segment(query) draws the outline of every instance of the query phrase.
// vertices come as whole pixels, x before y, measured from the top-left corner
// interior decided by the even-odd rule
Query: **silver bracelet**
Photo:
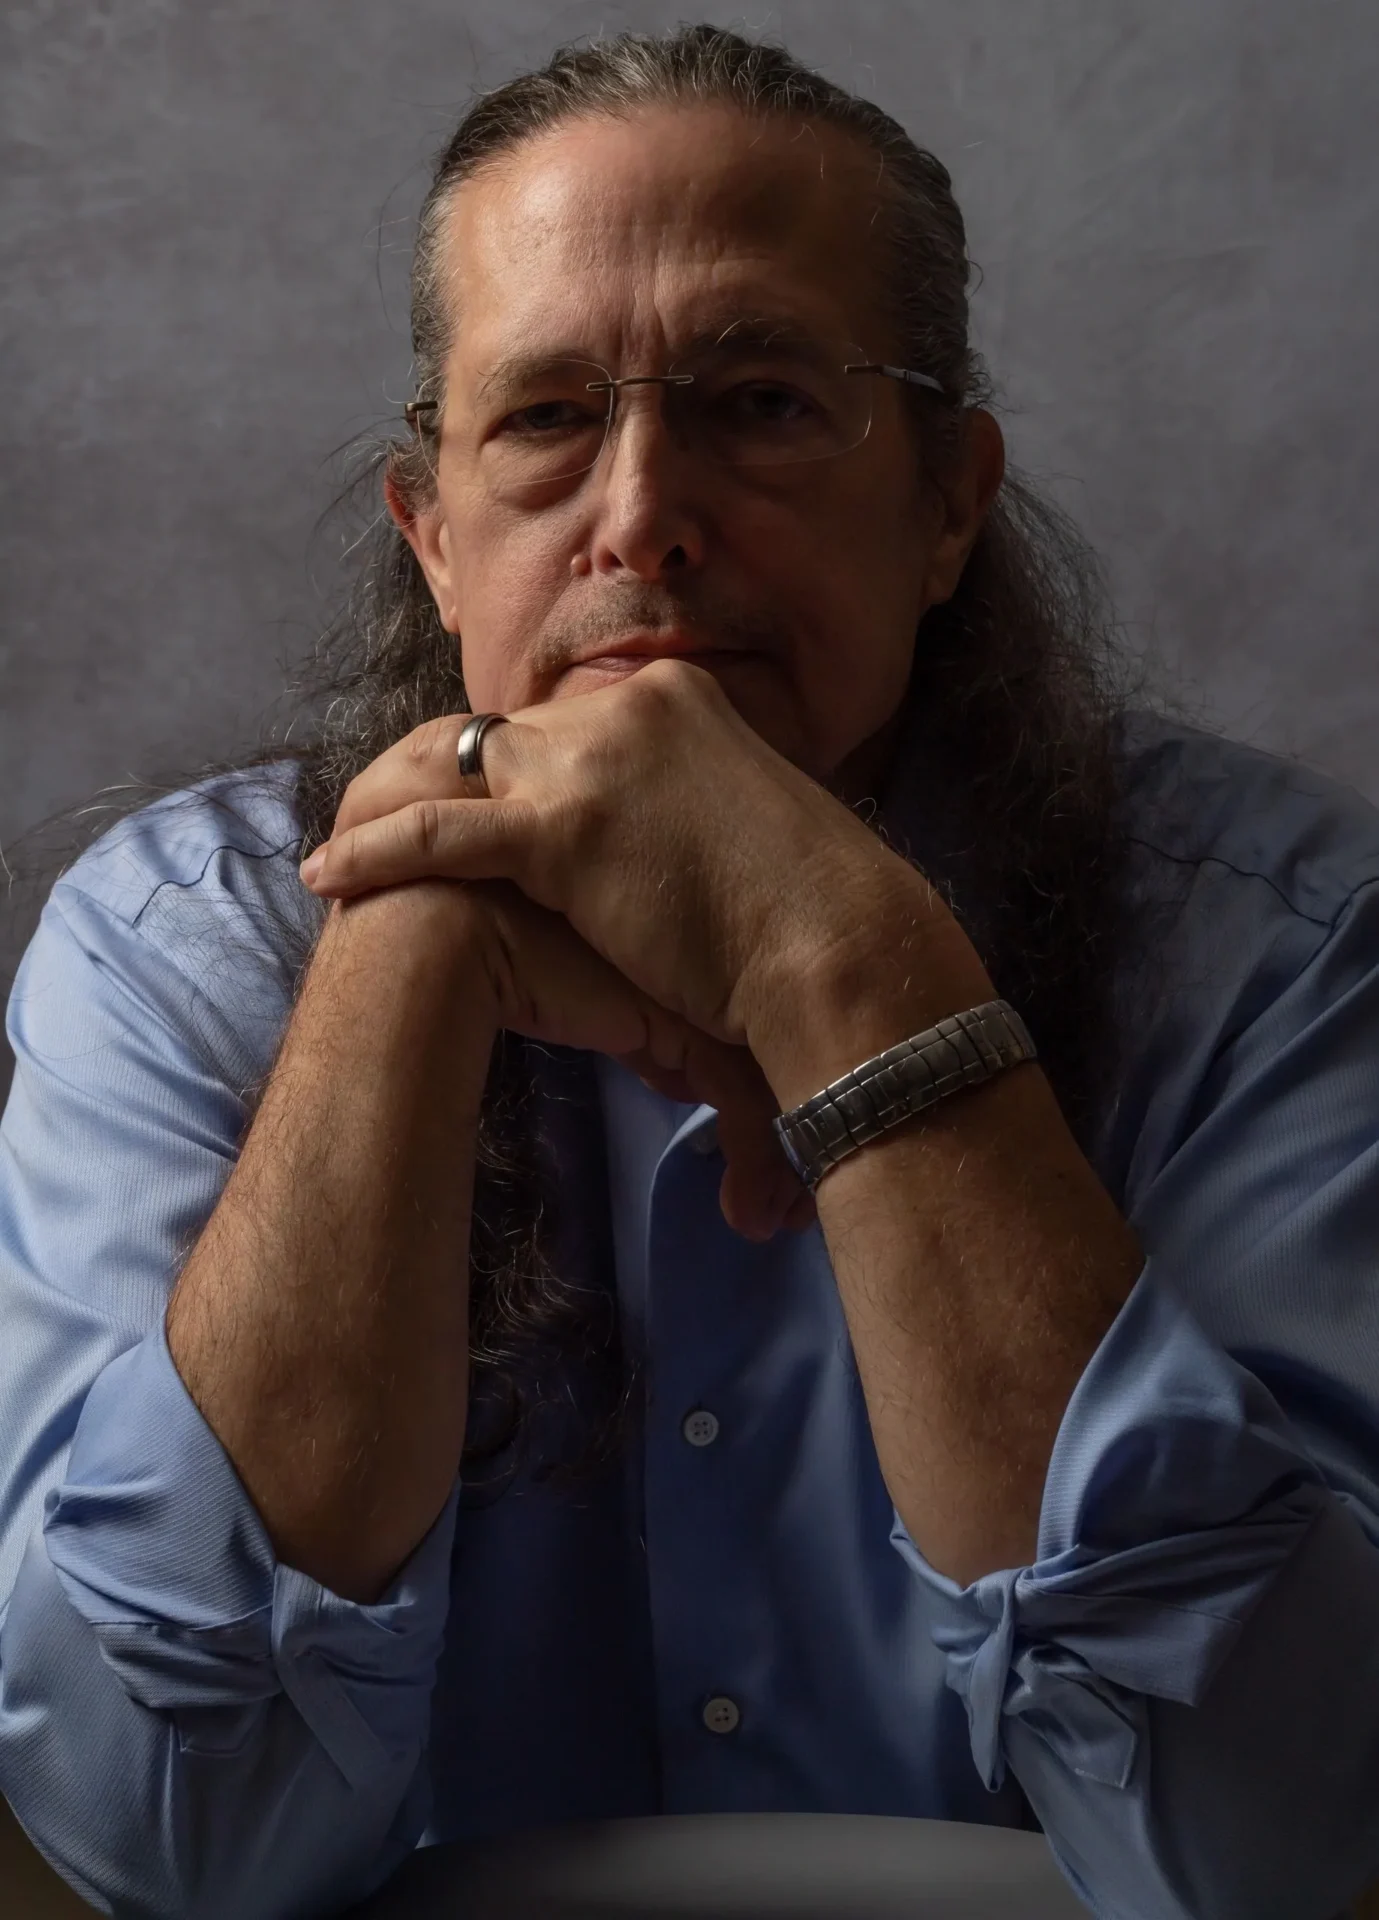
[[[983,1082],[1009,1067],[1037,1058],[1035,1046],[1021,1017],[1006,1001],[997,999],[949,1017],[859,1065],[793,1109],[774,1118],[773,1125],[792,1166],[810,1191],[837,1162],[880,1134],[963,1087]]]

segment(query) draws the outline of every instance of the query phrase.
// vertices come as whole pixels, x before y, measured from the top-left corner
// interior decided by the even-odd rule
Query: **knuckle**
[[[630,676],[621,690],[625,703],[625,724],[630,726],[638,736],[644,739],[648,729],[665,723],[679,706],[678,670],[673,662],[651,662]]]
[[[331,881],[336,884],[349,884],[352,880],[357,867],[356,852],[352,831],[347,829],[342,832],[337,829],[337,833],[327,843],[327,868]]]
[[[348,830],[361,817],[363,785],[367,772],[356,775],[345,788],[336,811],[332,830],[337,834]]]
[[[634,695],[650,701],[661,702],[674,697],[684,686],[688,677],[685,661],[677,658],[666,657],[650,661],[638,672],[631,676],[628,684]]]
[[[439,849],[442,827],[441,809],[434,800],[424,799],[414,802],[407,810],[407,836],[409,843],[426,856],[433,856]]]
[[[685,658],[666,657],[649,663],[628,679],[626,685],[629,697],[643,708],[643,723],[653,722],[657,716],[667,718],[684,713],[688,706],[713,697],[719,690],[714,677]]]
[[[408,765],[418,770],[428,770],[444,753],[453,752],[454,720],[448,716],[441,716],[422,723],[406,736],[401,744]]]

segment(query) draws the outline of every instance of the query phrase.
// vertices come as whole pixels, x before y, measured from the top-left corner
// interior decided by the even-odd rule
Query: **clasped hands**
[[[604,689],[520,710],[485,733],[482,761],[490,798],[463,798],[455,748],[467,714],[428,722],[379,756],[347,788],[328,842],[302,866],[302,881],[323,898],[342,899],[419,880],[462,880],[481,903],[497,1024],[542,1040],[610,1053],[663,1095],[715,1105],[725,1168],[720,1205],[730,1226],[751,1240],[810,1224],[815,1205],[788,1165],[770,1123],[782,1101],[769,1076],[789,1038],[799,982],[843,957],[856,971],[856,947],[901,913],[942,912],[924,878],[885,846],[849,809],[777,753],[741,719],[711,674],[683,660],[658,660]]]

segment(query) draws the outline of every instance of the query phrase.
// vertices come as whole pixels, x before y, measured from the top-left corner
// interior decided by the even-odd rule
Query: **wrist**
[[[758,972],[748,997],[747,1042],[784,1112],[867,1060],[949,1016],[999,996],[983,964],[954,917],[921,876],[913,875],[916,885],[897,889],[885,900],[831,928],[811,933]]]
[[[491,921],[479,893],[465,882],[430,880],[394,886],[332,903],[317,952],[330,948],[337,964],[354,957],[376,976],[384,975],[396,994],[454,997],[465,1007],[465,1027],[490,1045],[500,1025],[490,963]]]

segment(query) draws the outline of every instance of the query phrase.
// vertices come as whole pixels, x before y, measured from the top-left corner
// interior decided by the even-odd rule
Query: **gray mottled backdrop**
[[[189,767],[251,739],[339,580],[338,542],[313,529],[333,490],[332,448],[395,411],[406,389],[405,265],[428,160],[469,96],[580,33],[673,19],[655,8],[443,0],[8,0],[0,20],[3,137],[0,584],[0,844],[107,783]],[[1296,753],[1379,798],[1379,675],[1372,644],[1379,425],[1374,318],[1379,275],[1379,39],[1371,0],[856,0],[791,4],[743,20],[882,102],[951,167],[984,279],[975,304],[979,336],[1002,386],[1011,452],[1070,505],[1106,558],[1132,644],[1161,658],[1171,683],[1238,736]],[[23,939],[32,905],[15,896],[6,941]]]

